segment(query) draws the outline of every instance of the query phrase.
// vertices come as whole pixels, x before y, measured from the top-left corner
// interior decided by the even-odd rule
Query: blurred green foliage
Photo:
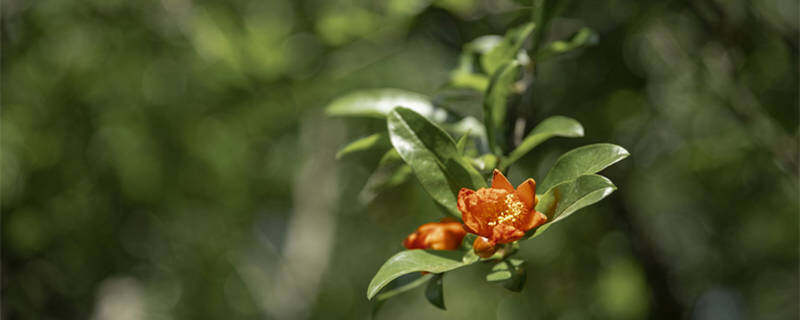
[[[382,153],[358,155],[354,161],[335,161],[335,151],[347,141],[376,131],[385,123],[375,120],[338,120],[324,119],[321,108],[337,97],[356,89],[394,87],[430,95],[440,92],[458,64],[462,46],[481,35],[500,34],[532,18],[531,4],[474,0],[412,1],[235,1],[212,3],[183,0],[139,1],[6,1],[2,2],[2,154],[2,316],[10,319],[39,318],[83,319],[368,318],[372,308],[362,293],[376,270],[414,227],[438,218],[437,209],[412,178],[366,204],[358,196]],[[584,125],[587,138],[546,142],[519,160],[510,177],[514,184],[529,176],[540,179],[560,154],[577,146],[606,140],[624,146],[634,156],[606,172],[620,190],[576,219],[568,219],[523,247],[519,255],[526,260],[527,284],[523,293],[513,293],[481,280],[492,265],[455,271],[444,277],[447,312],[429,306],[422,294],[404,294],[387,301],[376,317],[389,319],[536,318],[787,319],[798,318],[798,3],[790,0],[637,2],[612,0],[572,2],[563,8],[542,37],[562,40],[588,26],[597,32],[598,44],[541,62],[533,95],[521,110],[526,129],[555,113],[575,118]],[[467,114],[481,105],[466,95],[461,112]]]

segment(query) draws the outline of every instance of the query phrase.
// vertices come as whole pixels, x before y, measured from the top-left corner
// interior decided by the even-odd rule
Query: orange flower
[[[451,218],[444,218],[439,222],[426,223],[417,228],[415,232],[411,234],[404,240],[403,245],[408,249],[423,249],[446,250],[454,250],[458,249],[466,233],[461,223]]]
[[[476,191],[465,188],[461,189],[458,195],[458,208],[461,212],[465,227],[468,232],[479,235],[473,247],[477,250],[487,253],[495,251],[489,249],[498,244],[509,243],[518,240],[524,236],[525,232],[546,223],[547,217],[543,214],[534,210],[538,200],[535,194],[536,182],[532,179],[528,179],[515,189],[503,174],[495,169],[491,188],[482,188]]]

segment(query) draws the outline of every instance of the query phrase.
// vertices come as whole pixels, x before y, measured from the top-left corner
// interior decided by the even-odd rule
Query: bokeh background
[[[187,0],[2,1],[2,180],[2,317],[12,319],[370,319],[372,307],[365,297],[366,286],[383,261],[401,249],[401,240],[417,226],[441,216],[414,179],[389,188],[367,203],[359,196],[380,155],[362,155],[339,161],[333,158],[340,145],[385,125],[377,120],[330,119],[322,109],[336,97],[356,89],[394,87],[434,95],[447,82],[463,45],[481,35],[500,34],[532,17],[524,2],[470,0],[198,1]],[[573,1],[554,22],[546,38],[554,39],[585,25],[599,32],[599,44],[541,64],[527,120],[533,124],[552,114],[577,118],[586,128],[586,138],[550,140],[517,163],[510,177],[517,184],[527,177],[541,178],[560,153],[585,143],[610,142],[624,146],[633,155],[605,172],[620,189],[613,195],[522,246],[520,256],[528,261],[527,287],[520,295],[482,280],[490,265],[478,265],[448,273],[445,278],[446,313],[427,304],[420,289],[390,299],[376,315],[380,319],[797,319],[798,313],[798,2],[790,0]]]

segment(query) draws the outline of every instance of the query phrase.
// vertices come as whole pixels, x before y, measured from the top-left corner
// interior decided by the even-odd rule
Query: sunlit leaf
[[[388,134],[384,133],[377,133],[372,135],[360,138],[348,144],[338,151],[335,158],[339,159],[349,154],[371,150],[385,150],[390,148],[391,146]]]
[[[527,278],[526,270],[524,267],[524,260],[516,259],[507,259],[496,264],[492,269],[490,273],[486,275],[486,280],[490,282],[500,283],[507,289],[511,291],[518,292],[523,289]]]
[[[398,253],[385,262],[373,278],[370,283],[367,290],[367,298],[371,299],[385,286],[393,280],[405,274],[416,272],[424,271],[432,273],[440,273],[452,270],[470,264],[462,260],[463,252],[458,251],[416,250],[407,250]]]
[[[487,74],[492,75],[503,65],[515,59],[523,45],[528,38],[532,33],[534,29],[534,23],[528,23],[508,31],[501,42],[493,47],[490,51],[481,56],[481,64]]]
[[[487,137],[491,151],[496,154],[501,154],[500,146],[504,145],[506,129],[505,123],[507,110],[509,102],[518,91],[515,87],[516,80],[521,70],[519,63],[512,60],[509,64],[503,65],[499,71],[495,73],[486,92],[484,103],[484,120],[487,130]]]
[[[501,169],[506,168],[518,160],[538,145],[547,140],[555,136],[568,137],[582,137],[584,133],[584,129],[579,122],[571,118],[560,116],[554,116],[546,119],[539,123],[525,138],[516,149],[509,154],[501,163]]]
[[[535,54],[536,62],[540,62],[564,53],[583,47],[595,44],[598,42],[598,36],[591,28],[583,28],[566,41],[555,41],[548,44]]]
[[[536,237],[545,231],[551,226],[567,217],[580,209],[595,203],[610,195],[617,187],[608,179],[602,176],[594,174],[580,176],[576,179],[564,182],[553,187],[544,194],[539,196],[539,202],[536,206],[536,210],[545,214],[548,218],[548,222],[531,233],[529,237]]]
[[[384,89],[372,89],[353,92],[336,99],[327,106],[326,111],[329,115],[336,116],[364,117],[383,118],[393,109],[398,106],[402,106],[410,109],[434,121],[440,122],[445,120],[447,116],[446,111],[433,105],[430,98],[424,95],[399,89],[386,88]]]
[[[537,190],[547,190],[557,184],[588,174],[596,173],[617,162],[629,156],[629,152],[623,148],[614,144],[600,143],[580,147],[572,150],[564,154],[559,158],[543,180],[537,186]]]
[[[486,185],[485,179],[459,154],[454,141],[446,132],[430,121],[410,109],[398,108],[390,113],[387,123],[392,144],[403,159],[412,169],[425,190],[435,201],[453,215],[460,216],[460,212],[456,209],[456,194],[460,188],[465,187],[475,189]]]
[[[426,288],[425,295],[427,300],[433,305],[443,310],[446,310],[443,293],[443,274],[440,273],[435,275],[430,279]]]

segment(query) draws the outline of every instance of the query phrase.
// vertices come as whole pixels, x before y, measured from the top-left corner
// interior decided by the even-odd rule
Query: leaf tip
[[[584,137],[585,133],[584,127],[579,123],[576,120],[575,137]]]
[[[377,293],[377,289],[376,291],[375,288],[372,283],[371,283],[366,293],[366,296],[368,300],[372,300]]]
[[[617,145],[619,154],[621,157],[621,159],[628,158],[626,157],[630,156],[630,152],[624,148],[620,146],[618,146]]]

